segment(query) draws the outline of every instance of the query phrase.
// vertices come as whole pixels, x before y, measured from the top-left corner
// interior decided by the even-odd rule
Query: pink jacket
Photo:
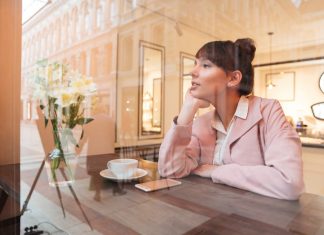
[[[303,174],[301,154],[301,143],[297,133],[286,120],[284,113],[278,101],[253,96],[249,96],[249,107],[247,119],[237,118],[233,125],[234,125],[224,152],[224,165],[218,166],[212,173],[211,177],[214,183],[220,183],[247,190],[267,196],[283,199],[293,200],[298,198],[304,190]],[[191,125],[183,126],[172,124],[171,129],[167,133],[160,148],[158,167],[161,176],[166,177],[180,178],[189,175],[198,165],[205,164],[212,164],[213,160],[216,141],[216,131],[212,128],[211,123],[214,113],[213,111],[197,118]]]

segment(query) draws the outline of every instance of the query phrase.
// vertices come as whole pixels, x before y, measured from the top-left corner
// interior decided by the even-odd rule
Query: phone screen
[[[181,183],[181,181],[179,181],[171,179],[160,179],[162,180],[157,180],[143,183],[139,184],[135,184],[135,188],[136,187],[146,192],[147,192],[153,191],[161,189],[168,188],[182,184]]]

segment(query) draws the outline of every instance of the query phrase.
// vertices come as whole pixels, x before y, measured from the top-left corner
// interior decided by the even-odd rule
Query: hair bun
[[[253,61],[255,54],[256,49],[255,45],[254,40],[253,40],[249,38],[241,38],[243,39],[238,39],[235,41],[235,45],[239,46],[241,52],[241,56],[246,56],[246,60],[247,59],[251,62]]]

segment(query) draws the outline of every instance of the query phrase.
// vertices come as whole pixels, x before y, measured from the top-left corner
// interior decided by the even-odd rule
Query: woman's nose
[[[190,72],[190,75],[193,77],[197,77],[198,73],[198,67],[199,66],[195,65]]]

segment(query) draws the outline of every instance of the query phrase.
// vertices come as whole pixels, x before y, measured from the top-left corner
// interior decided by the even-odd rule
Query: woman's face
[[[191,72],[192,78],[192,85],[190,89],[190,93],[191,93],[193,97],[200,99],[206,100],[212,103],[216,102],[216,98],[220,95],[224,94],[226,91],[227,85],[230,79],[230,78],[223,69],[219,67],[214,64],[209,60],[204,58],[199,58],[195,60],[195,66]]]

